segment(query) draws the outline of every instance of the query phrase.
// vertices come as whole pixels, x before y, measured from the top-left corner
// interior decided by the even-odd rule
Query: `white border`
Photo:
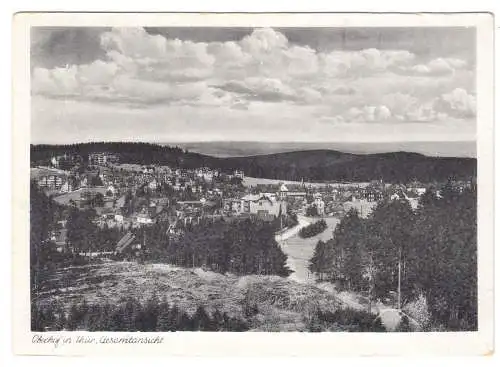
[[[450,14],[446,15],[426,14],[238,14],[115,14],[40,13],[36,14],[17,14],[14,20],[13,57],[14,72],[13,99],[14,104],[13,125],[13,211],[13,340],[15,354],[88,355],[160,354],[179,355],[228,356],[257,355],[261,356],[282,355],[320,356],[359,355],[484,354],[489,354],[493,348],[493,122],[493,17],[489,14]],[[29,55],[29,26],[55,26],[225,26],[308,26],[477,26],[477,40],[478,150],[478,182],[479,188],[478,203],[479,245],[478,252],[479,274],[479,331],[468,333],[368,334],[319,333],[164,333],[165,342],[160,345],[101,345],[83,346],[69,345],[55,349],[46,345],[32,344],[29,329],[29,230],[28,214],[29,208],[29,142],[30,106]],[[110,333],[92,333],[93,336]],[[76,333],[55,333],[59,335]]]

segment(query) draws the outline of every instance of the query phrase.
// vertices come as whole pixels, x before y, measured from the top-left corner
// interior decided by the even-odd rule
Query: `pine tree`
[[[197,309],[195,313],[192,317],[192,324],[193,330],[198,331],[206,331],[210,329],[212,321],[210,317],[207,313],[204,307],[200,305]]]
[[[174,310],[170,310],[169,304],[165,300],[159,304],[158,311],[158,316],[157,320],[156,331],[163,332],[171,331],[175,331],[175,325],[173,321],[175,320],[176,316],[172,317]]]
[[[159,310],[159,301],[157,297],[154,296],[148,300],[144,308],[143,314],[143,318],[141,323],[142,325],[141,331],[155,331],[158,322]]]
[[[223,314],[218,310],[220,309],[216,309],[213,314],[212,316],[213,320],[213,324],[214,330],[212,331],[219,331],[223,330],[224,326],[224,321]]]

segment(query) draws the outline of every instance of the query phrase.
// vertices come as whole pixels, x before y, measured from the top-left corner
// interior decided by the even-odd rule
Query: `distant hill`
[[[218,157],[237,157],[279,153],[310,150],[332,150],[357,154],[373,154],[402,151],[420,153],[427,156],[442,157],[461,157],[476,158],[476,141],[423,141],[373,142],[265,142],[243,141],[203,141],[201,142],[185,142],[172,144],[166,143],[164,145],[177,145],[192,152]]]
[[[154,164],[163,164],[181,168],[193,168],[205,166],[228,172],[241,168],[247,176],[287,180],[334,181],[346,181],[363,182],[379,179],[389,182],[408,182],[415,179],[424,182],[445,181],[449,178],[462,179],[469,179],[476,176],[477,162],[475,158],[428,157],[417,153],[400,152],[371,154],[355,154],[323,149],[298,151],[242,157],[231,157],[223,158],[189,152],[178,147],[171,147],[145,143],[87,143],[62,146],[48,145],[31,145],[31,161],[41,163],[49,161],[53,154],[76,153],[86,157],[89,153],[106,151],[120,154],[122,163]]]

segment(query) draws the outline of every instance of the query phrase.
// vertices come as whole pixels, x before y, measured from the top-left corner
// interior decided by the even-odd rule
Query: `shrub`
[[[299,236],[303,238],[307,238],[315,236],[320,233],[321,233],[326,230],[327,226],[326,222],[322,219],[303,228],[299,231]]]

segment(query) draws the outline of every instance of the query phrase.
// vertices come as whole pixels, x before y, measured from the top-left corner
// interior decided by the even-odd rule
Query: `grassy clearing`
[[[163,264],[140,264],[132,262],[108,262],[98,264],[61,269],[46,276],[44,284],[37,300],[40,305],[56,302],[70,308],[71,303],[86,300],[88,304],[105,302],[116,303],[124,297],[134,297],[141,301],[145,301],[154,295],[165,299],[190,313],[194,313],[198,305],[202,305],[210,312],[218,310],[232,316],[246,318],[250,323],[252,331],[304,331],[313,312],[318,309],[332,311],[345,306],[334,294],[311,285],[301,284],[288,279],[275,276],[259,276],[255,275],[239,277],[234,275],[224,275],[198,269],[185,269]],[[253,314],[246,314],[247,305],[252,306]]]

